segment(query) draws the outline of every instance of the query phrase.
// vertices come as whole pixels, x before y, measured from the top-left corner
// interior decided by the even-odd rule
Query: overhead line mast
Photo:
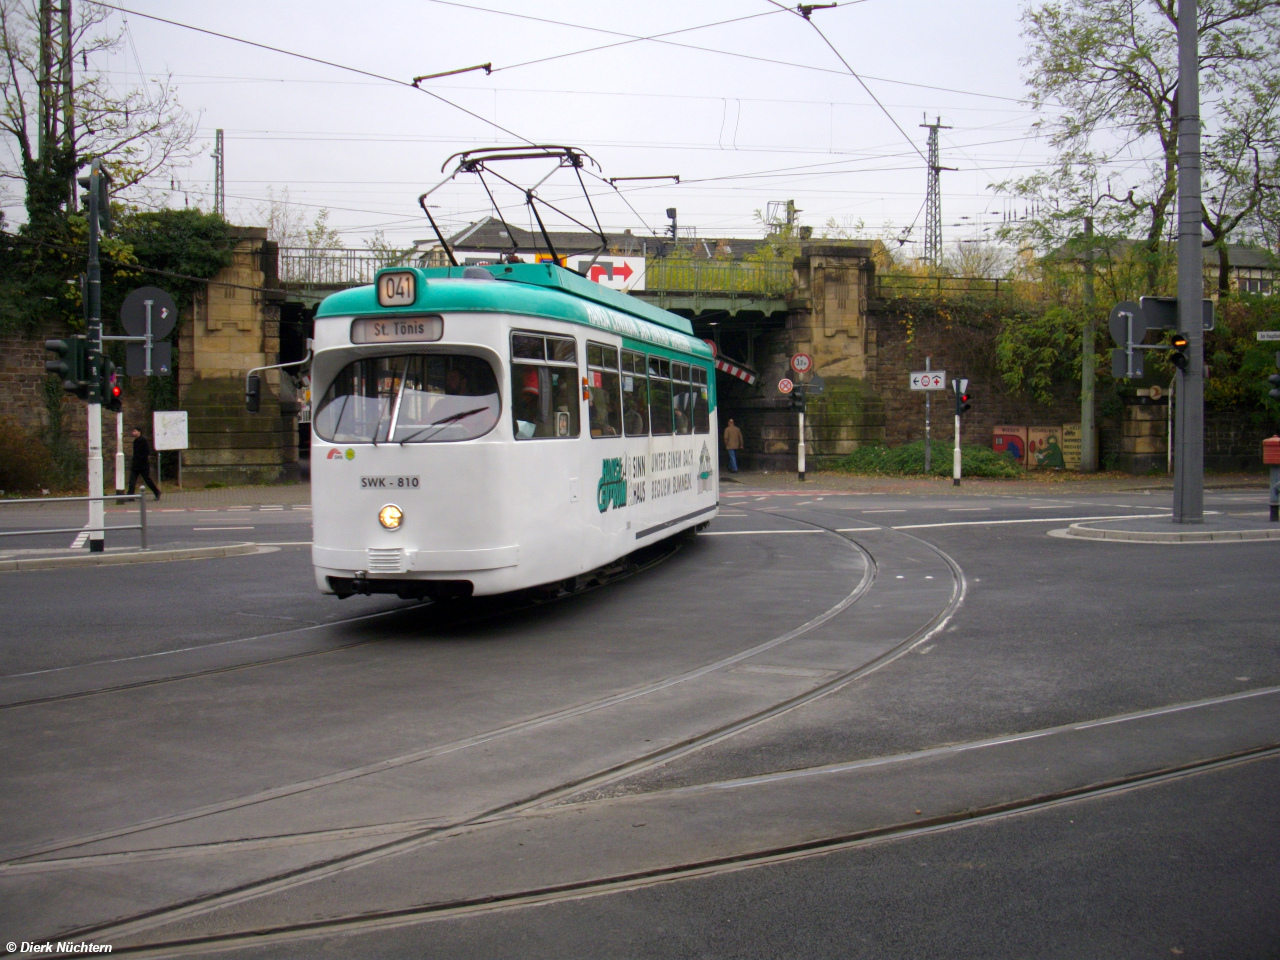
[[[934,267],[940,266],[942,258],[941,216],[940,201],[940,171],[945,170],[956,170],[940,166],[938,131],[942,129],[953,129],[949,126],[941,125],[939,116],[933,124],[927,123],[927,117],[921,127],[929,130],[927,162],[928,168],[925,219],[925,254],[924,259]]]

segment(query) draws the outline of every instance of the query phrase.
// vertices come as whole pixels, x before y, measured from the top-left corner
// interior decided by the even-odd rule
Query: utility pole
[[[1204,295],[1201,208],[1200,96],[1199,91],[1197,0],[1178,0],[1179,83],[1178,88],[1178,331],[1187,339],[1187,366],[1178,375],[1175,440],[1173,519],[1175,523],[1203,523],[1203,517],[1204,394],[1203,371],[1203,299]]]
[[[103,552],[105,546],[102,443],[102,390],[103,338],[101,311],[101,277],[99,255],[99,235],[102,222],[109,217],[109,196],[101,159],[93,159],[87,180],[89,232],[87,275],[88,308],[87,315],[87,342],[89,362],[89,388],[87,414],[89,517],[89,544],[91,552]]]
[[[225,172],[224,131],[220,127],[215,133],[215,150],[213,154],[215,161],[215,182],[214,213],[225,218]]]
[[[940,179],[939,175],[942,170],[954,170],[954,168],[940,167],[938,130],[953,128],[940,124],[940,117],[932,124],[927,123],[927,114],[921,127],[929,130],[927,188],[925,208],[925,260],[935,267],[941,264],[942,252],[940,193]]]
[[[1081,471],[1089,474],[1098,470],[1097,441],[1095,414],[1095,352],[1094,227],[1092,217],[1086,217],[1084,223],[1084,235],[1085,239],[1083,296],[1085,319],[1082,347],[1081,412]]]

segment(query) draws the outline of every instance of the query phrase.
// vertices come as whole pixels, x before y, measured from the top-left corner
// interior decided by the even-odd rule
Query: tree
[[[1026,8],[1023,17],[1032,105],[1039,110],[1055,106],[1060,112],[1039,122],[1057,153],[1053,170],[996,186],[1002,190],[1042,201],[1049,217],[1015,227],[1010,233],[1051,242],[1078,236],[1084,216],[1093,215],[1101,237],[1135,238],[1149,291],[1156,292],[1167,266],[1177,181],[1177,0],[1051,0]],[[1205,197],[1218,197],[1218,208],[1205,207],[1202,215],[1212,243],[1225,253],[1227,237],[1246,223],[1259,204],[1264,181],[1249,170],[1253,159],[1264,167],[1276,157],[1276,98],[1268,94],[1280,65],[1280,0],[1199,0],[1199,25]],[[1139,164],[1120,186],[1116,161],[1137,155]]]
[[[0,177],[23,183],[29,225],[38,228],[49,218],[74,212],[75,172],[86,161],[100,157],[108,163],[119,195],[189,155],[195,140],[195,122],[179,105],[171,78],[122,91],[89,65],[91,57],[113,52],[121,46],[123,31],[107,29],[108,8],[63,0],[0,0],[0,54],[5,58],[0,78],[0,131],[12,141],[17,164],[0,158]]]

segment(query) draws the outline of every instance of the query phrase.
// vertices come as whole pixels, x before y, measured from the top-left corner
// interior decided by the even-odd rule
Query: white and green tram
[[[316,316],[312,368],[312,447],[313,559],[318,588],[335,595],[390,593],[406,598],[484,595],[576,580],[655,542],[708,522],[716,514],[718,497],[717,417],[712,351],[693,334],[689,321],[548,263],[380,271],[374,284],[331,295]]]

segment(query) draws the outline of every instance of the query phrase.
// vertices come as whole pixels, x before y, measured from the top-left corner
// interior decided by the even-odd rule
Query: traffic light
[[[46,372],[55,373],[62,379],[64,391],[83,399],[88,399],[89,392],[87,340],[83,337],[73,337],[66,340],[46,340],[45,349],[55,354],[57,359],[45,360]]]
[[[256,374],[251,374],[246,377],[245,396],[246,410],[251,413],[258,413],[260,408],[261,384],[260,377]]]
[[[103,232],[109,232],[111,228],[110,193],[110,176],[102,165],[100,160],[93,160],[90,175],[78,178],[78,183],[85,191],[84,201],[88,215],[92,199],[96,202],[99,229]]]
[[[102,385],[100,392],[102,402],[106,409],[112,412],[119,412],[122,408],[122,387],[119,380],[115,363],[107,355],[102,355],[100,375]]]
[[[1176,333],[1171,340],[1172,348],[1170,355],[1170,360],[1180,371],[1185,372],[1188,368],[1189,363],[1188,350],[1188,341],[1186,336],[1180,333]]]
[[[971,409],[971,395],[968,389],[969,380],[965,379],[957,379],[952,381],[952,383],[955,393],[955,415],[958,417],[964,413]]]
[[[1269,397],[1274,400],[1280,401],[1280,374],[1273,374],[1267,379],[1272,388],[1269,393]],[[1280,370],[1280,350],[1275,355],[1275,365]]]

